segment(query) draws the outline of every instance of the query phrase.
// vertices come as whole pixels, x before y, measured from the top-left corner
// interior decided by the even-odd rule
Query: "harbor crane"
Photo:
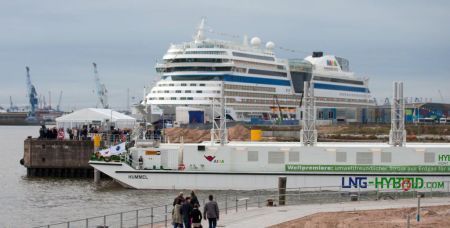
[[[442,94],[441,90],[438,90],[439,95],[442,103],[443,101],[444,103],[444,98]]]
[[[63,92],[64,91],[60,91],[58,102],[56,108],[57,111],[61,111],[60,108],[62,98]]]
[[[32,83],[31,80],[30,73],[30,69],[27,65],[26,68],[27,76],[26,74],[27,91],[27,95],[29,99],[30,107],[30,111],[28,115],[28,119],[30,120],[35,119],[36,115],[36,107],[38,103],[37,94],[35,87]]]
[[[18,111],[18,107],[14,105],[12,98],[12,96],[10,96],[10,106],[8,110],[10,112],[14,112]]]
[[[108,91],[103,83],[101,83],[98,73],[97,66],[97,65],[94,61],[93,65],[94,69],[95,82],[96,86],[96,91],[98,98],[98,100],[103,108],[107,109],[109,106],[107,96]]]

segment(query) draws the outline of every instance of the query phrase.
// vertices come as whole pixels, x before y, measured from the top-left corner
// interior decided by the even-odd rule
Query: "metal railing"
[[[382,189],[368,190],[364,188],[355,188],[349,189],[338,186],[291,188],[286,188],[285,201],[286,205],[296,205],[319,204],[347,202],[353,200],[363,201],[392,200],[417,198],[418,193],[423,193],[426,198],[433,197],[450,197],[449,182],[445,182],[446,188],[434,189],[427,189],[427,191],[421,191],[413,190],[405,191],[402,189]],[[136,228],[141,226],[152,227],[155,225],[163,225],[166,227],[171,225],[172,217],[172,204],[161,205],[98,216],[75,220],[35,227],[37,228],[71,228],[73,227],[92,228],[106,227],[111,228],[115,227],[122,228]],[[251,208],[259,208],[265,206],[275,206],[279,205],[279,199],[281,195],[278,193],[279,189],[265,189],[243,192],[239,194],[221,196],[217,197],[217,201],[220,212],[225,214],[234,213]],[[202,199],[202,205],[206,203],[206,199]]]

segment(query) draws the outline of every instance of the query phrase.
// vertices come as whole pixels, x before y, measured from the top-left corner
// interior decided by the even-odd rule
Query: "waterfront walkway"
[[[315,204],[291,206],[275,207],[250,208],[246,211],[239,211],[239,213],[233,213],[233,212],[226,214],[222,213],[221,218],[218,223],[218,227],[267,227],[321,212],[334,212],[360,210],[386,209],[393,208],[402,208],[417,207],[417,199],[401,199],[397,200],[364,201],[329,204]],[[437,197],[433,198],[421,198],[421,207],[427,206],[450,205],[450,197]],[[205,228],[207,224],[205,220],[203,224]]]

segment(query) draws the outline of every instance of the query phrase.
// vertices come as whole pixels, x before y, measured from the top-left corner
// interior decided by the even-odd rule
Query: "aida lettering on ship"
[[[100,150],[99,153],[104,157],[108,157],[114,155],[118,155],[122,153],[126,152],[125,142],[110,147],[106,149]]]

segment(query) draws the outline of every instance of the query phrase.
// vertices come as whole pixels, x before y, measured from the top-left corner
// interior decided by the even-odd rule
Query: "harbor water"
[[[180,190],[136,190],[124,188],[111,180],[103,180],[100,185],[95,185],[91,179],[36,178],[26,178],[26,168],[19,164],[19,160],[23,157],[23,141],[28,136],[37,137],[39,126],[0,126],[0,155],[2,159],[0,182],[0,227],[30,227],[90,217],[159,205],[170,204],[173,198],[178,194]],[[206,198],[209,193],[213,194],[219,199],[227,195],[247,195],[251,192],[221,191],[197,191],[200,201]],[[186,195],[188,190],[183,190]]]

